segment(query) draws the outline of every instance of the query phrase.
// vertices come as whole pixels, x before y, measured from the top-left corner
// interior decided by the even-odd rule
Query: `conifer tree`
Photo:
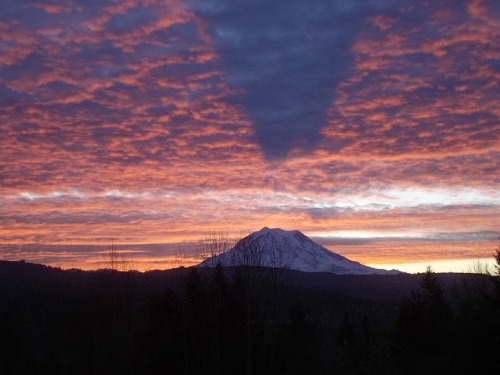
[[[496,274],[500,276],[500,243],[495,250],[494,256],[495,260],[495,264]],[[500,238],[499,236],[499,240],[500,242]]]

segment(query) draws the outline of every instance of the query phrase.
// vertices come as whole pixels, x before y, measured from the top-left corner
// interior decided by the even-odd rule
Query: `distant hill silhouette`
[[[22,262],[0,261],[0,374],[28,374],[39,373],[62,374],[135,374],[139,373],[220,374],[316,374],[325,373],[362,374],[369,373],[400,374],[404,373],[427,374],[437,368],[443,373],[482,373],[494,363],[499,342],[500,295],[497,278],[470,274],[435,274],[432,279],[443,293],[436,305],[422,275],[340,275],[329,272],[306,272],[288,269],[240,266],[192,267],[162,271],[136,272],[66,270]],[[434,306],[442,306],[446,314],[440,314]]]

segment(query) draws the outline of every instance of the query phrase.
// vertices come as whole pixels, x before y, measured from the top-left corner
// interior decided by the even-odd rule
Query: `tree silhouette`
[[[203,281],[197,269],[193,267],[189,269],[185,284],[183,312],[183,332],[184,354],[184,374],[193,374],[200,373],[207,365],[208,355],[206,345],[208,341],[207,334],[207,316],[206,312],[208,302],[206,289]]]
[[[104,255],[105,258],[104,261],[107,269],[114,271],[118,271],[123,272],[129,271],[131,269],[129,260],[125,259],[125,257],[119,252],[117,247],[114,242],[114,239],[112,239],[109,247]]]
[[[318,369],[313,367],[317,362],[315,357],[314,344],[314,335],[301,305],[294,305],[289,308],[286,329],[286,335],[284,344],[287,350],[287,356],[285,362],[285,374],[309,374],[316,373]]]
[[[445,305],[444,297],[444,293],[445,289],[440,279],[436,275],[433,270],[431,266],[428,266],[426,271],[423,275],[419,283],[422,290],[422,295],[426,302],[430,305],[436,308],[438,307],[441,308]]]
[[[198,243],[198,253],[201,259],[207,259],[215,257],[225,253],[231,249],[237,241],[237,237],[233,238],[225,231],[211,231],[202,239]]]
[[[442,358],[448,355],[449,345],[451,339],[452,317],[452,312],[445,299],[445,289],[441,281],[433,271],[431,267],[427,267],[426,272],[422,275],[419,285],[419,290],[413,292],[411,298],[407,299],[401,304],[397,321],[399,345],[404,365],[408,371],[420,373],[414,369],[420,368],[422,372],[430,371],[433,365],[445,362]],[[422,355],[430,362],[421,362]]]
[[[224,345],[226,338],[224,334],[224,324],[227,317],[226,310],[229,298],[228,287],[224,274],[224,270],[221,264],[219,262],[215,268],[212,278],[210,294],[210,307],[211,332],[213,349],[214,365],[214,374],[222,374],[222,368]]]
[[[495,260],[495,264],[496,274],[500,276],[500,243],[495,250],[494,256],[493,254]],[[499,238],[499,242],[500,241],[500,237],[499,236],[498,240]]]
[[[147,334],[147,339],[145,347],[147,357],[146,366],[147,373],[151,374],[162,373],[182,373],[182,364],[181,360],[183,352],[183,346],[179,345],[182,341],[182,328],[181,307],[177,297],[171,289],[166,289],[161,295],[152,297],[148,307]]]

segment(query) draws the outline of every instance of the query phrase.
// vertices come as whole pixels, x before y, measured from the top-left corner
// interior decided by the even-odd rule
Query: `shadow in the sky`
[[[214,0],[195,6],[196,14],[207,24],[216,48],[223,61],[227,81],[231,87],[244,93],[231,99],[245,107],[255,127],[255,140],[261,147],[267,159],[278,160],[285,158],[291,149],[298,148],[307,151],[314,149],[321,140],[320,130],[326,123],[326,113],[332,102],[336,86],[349,73],[352,63],[350,48],[356,36],[356,31],[368,10],[345,2],[326,0],[307,2],[298,0],[286,1],[251,1]]]

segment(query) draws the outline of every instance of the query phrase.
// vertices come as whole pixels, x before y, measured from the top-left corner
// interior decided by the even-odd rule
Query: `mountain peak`
[[[266,226],[242,239],[231,249],[227,252],[207,259],[198,265],[201,266],[213,267],[219,263],[225,266],[237,266],[244,265],[291,269],[307,272],[329,272],[339,274],[379,274],[396,273],[393,271],[389,271],[372,268],[350,260],[319,245],[297,230],[288,231],[278,228],[271,229]]]
[[[269,232],[274,233],[278,233],[289,232],[280,228],[270,228],[266,226],[260,230],[256,232],[255,232],[252,234],[265,233]]]

